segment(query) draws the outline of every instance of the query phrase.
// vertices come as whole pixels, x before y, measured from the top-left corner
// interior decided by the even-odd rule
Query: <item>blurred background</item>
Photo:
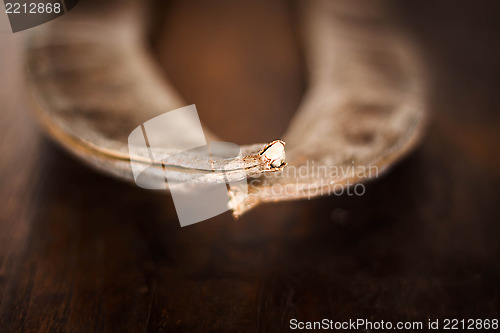
[[[56,332],[287,331],[292,318],[307,321],[326,319],[345,320],[360,318],[389,321],[416,320],[426,322],[428,318],[486,319],[500,317],[499,212],[500,158],[498,153],[500,105],[500,27],[497,1],[390,1],[394,12],[419,49],[428,75],[430,124],[425,138],[417,150],[382,178],[368,185],[364,197],[332,197],[262,206],[234,221],[229,212],[202,223],[180,229],[170,194],[148,191],[102,175],[78,161],[49,140],[35,121],[24,81],[22,43],[24,33],[10,33],[5,14],[1,12],[0,53],[0,332]],[[150,47],[168,77],[189,104],[196,103],[203,122],[223,139],[240,144],[271,141],[284,132],[308,84],[297,24],[297,3],[278,0],[268,1],[158,1]],[[231,125],[244,122],[245,128]]]

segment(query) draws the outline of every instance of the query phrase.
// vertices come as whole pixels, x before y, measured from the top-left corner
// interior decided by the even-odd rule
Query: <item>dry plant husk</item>
[[[426,118],[422,75],[416,54],[407,36],[401,33],[385,3],[376,1],[365,2],[314,0],[300,3],[302,31],[308,72],[308,89],[283,138],[286,143],[286,167],[274,167],[262,155],[265,143],[242,146],[242,157],[234,161],[225,171],[233,179],[250,178],[249,195],[233,192],[230,198],[238,198],[231,207],[236,217],[261,203],[307,198],[330,194],[335,186],[354,184],[377,176],[412,149],[422,136]],[[130,163],[147,163],[147,151],[129,157],[127,139],[131,130],[148,120],[166,112],[187,105],[165,78],[146,46],[146,30],[147,14],[145,2],[135,1],[100,1],[88,6],[82,4],[75,10],[45,26],[42,32],[35,32],[27,42],[26,57],[28,80],[35,97],[38,118],[55,140],[96,168],[122,179],[133,180]],[[200,179],[199,172],[204,173],[203,182],[222,182],[227,179],[216,170],[199,166],[206,165],[201,156],[187,154],[169,162],[168,168],[177,169],[181,179]],[[152,176],[163,182],[162,164],[146,169]],[[212,133],[205,131],[207,142],[221,141]],[[165,139],[174,142],[180,138],[165,133]],[[189,137],[189,119],[186,132]]]

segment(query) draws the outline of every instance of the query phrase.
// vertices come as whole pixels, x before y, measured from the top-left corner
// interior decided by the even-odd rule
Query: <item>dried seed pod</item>
[[[285,162],[284,141],[276,140],[267,145],[261,144],[242,146],[242,157],[225,166],[224,172],[235,179],[256,177],[246,196],[232,192],[231,197],[239,197],[231,206],[236,216],[261,203],[306,198],[329,194],[328,189],[336,185],[352,184],[377,175],[357,172],[332,172],[336,170],[360,167],[367,169],[375,166],[381,173],[415,146],[421,136],[425,122],[424,99],[420,67],[407,40],[393,24],[385,2],[371,1],[361,5],[350,1],[311,0],[302,2],[304,42],[309,78],[309,88],[284,137],[287,149]],[[132,129],[152,118],[185,105],[173,87],[160,76],[160,70],[144,46],[146,20],[143,9],[146,2],[126,1],[117,6],[115,1],[100,1],[88,6],[80,4],[78,10],[53,22],[44,31],[28,41],[26,52],[28,79],[37,101],[39,118],[54,138],[71,151],[100,170],[125,179],[133,180],[130,163],[145,163],[146,151],[129,157],[127,138]],[[184,180],[205,172],[204,181],[219,182],[226,180],[211,168],[199,167],[208,164],[200,156],[185,154],[165,167],[176,169]],[[147,169],[153,176],[162,177],[162,164]],[[220,141],[211,133],[205,133],[207,141]],[[175,136],[165,133],[165,140],[178,140]],[[306,169],[306,174],[300,175],[292,171]],[[271,176],[261,176],[271,171]]]

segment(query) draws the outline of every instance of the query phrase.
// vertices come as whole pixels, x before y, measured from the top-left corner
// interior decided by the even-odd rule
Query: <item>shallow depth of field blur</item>
[[[24,81],[23,42],[29,31],[11,34],[4,12],[0,14],[0,332],[99,331],[287,331],[290,319],[306,320],[371,318],[388,321],[420,320],[426,323],[428,318],[500,318],[500,292],[498,187],[500,183],[500,159],[497,148],[500,141],[500,34],[499,7],[496,1],[389,1],[394,12],[418,47],[427,75],[429,94],[427,104],[432,118],[421,146],[384,176],[366,186],[366,195],[333,197],[265,205],[235,220],[228,212],[202,223],[180,229],[170,194],[151,191],[105,176],[80,162],[49,139],[34,118],[31,94]],[[196,104],[203,123],[223,139],[240,144],[272,141],[284,132],[308,85],[294,1],[157,1],[149,47],[161,69],[189,104]]]

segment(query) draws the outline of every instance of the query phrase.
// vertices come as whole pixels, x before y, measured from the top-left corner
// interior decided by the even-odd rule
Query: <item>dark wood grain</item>
[[[368,185],[363,197],[333,197],[263,206],[234,221],[229,213],[186,228],[180,228],[169,194],[147,191],[98,174],[64,152],[44,137],[33,120],[23,84],[19,41],[10,34],[0,33],[0,300],[0,332],[99,332],[246,331],[272,332],[287,331],[290,318],[305,320],[364,318],[389,321],[420,320],[431,318],[500,318],[499,214],[500,159],[498,153],[499,131],[500,45],[495,3],[481,2],[458,5],[433,5],[423,2],[400,2],[395,9],[422,49],[432,89],[428,100],[433,116],[426,140],[416,152],[381,179]],[[234,34],[220,35],[232,42],[223,54],[213,43],[197,44],[207,58],[241,70],[215,74],[200,72],[197,66],[204,68],[190,53],[189,43],[178,45],[184,25],[173,20],[171,35],[163,37],[164,48],[179,45],[177,53],[163,59],[167,74],[190,102],[195,102],[207,117],[203,119],[228,141],[251,141],[283,131],[304,87],[299,50],[294,44],[293,20],[286,6],[256,1],[255,7],[220,2],[217,8],[191,10],[195,4],[172,4],[166,16],[191,19],[208,15],[202,29],[191,29],[193,37],[206,42],[218,28],[209,22],[226,19],[231,11],[247,18],[233,21]],[[257,39],[250,29],[261,21],[271,31]],[[239,130],[230,124],[240,117],[248,120],[249,128]],[[269,126],[256,133],[251,122],[269,119]],[[249,67],[267,65],[265,72],[249,71]],[[215,120],[232,113],[225,123]],[[256,109],[256,118],[247,116]]]

